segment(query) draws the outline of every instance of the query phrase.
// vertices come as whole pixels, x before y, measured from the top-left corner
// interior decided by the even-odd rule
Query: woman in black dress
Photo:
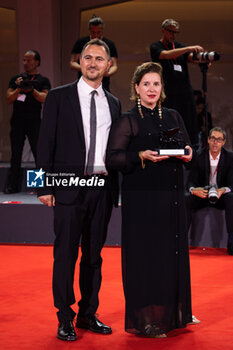
[[[184,197],[183,164],[190,161],[192,157],[192,149],[188,146],[190,142],[181,117],[177,111],[161,107],[161,103],[165,97],[163,88],[162,75],[162,67],[157,63],[147,62],[136,68],[132,81],[131,99],[137,101],[137,105],[133,109],[126,113],[113,125],[110,135],[107,156],[107,165],[111,168],[118,169],[123,173],[122,194],[122,256],[123,284],[126,302],[125,319],[125,328],[126,332],[152,337],[166,337],[166,333],[172,329],[184,327],[192,321],[188,240],[186,225]],[[154,150],[159,149],[163,131],[178,128],[188,150],[188,155],[178,156],[161,156]]]

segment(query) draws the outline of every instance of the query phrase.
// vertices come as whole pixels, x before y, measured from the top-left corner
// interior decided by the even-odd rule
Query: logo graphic
[[[27,187],[31,187],[35,188],[44,187],[44,176],[45,172],[42,169],[38,170],[27,170]]]

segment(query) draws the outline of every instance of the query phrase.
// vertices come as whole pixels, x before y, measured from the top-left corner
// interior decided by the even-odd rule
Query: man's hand
[[[109,77],[116,73],[118,69],[117,60],[117,58],[115,57],[111,57],[111,64],[108,70],[105,72],[104,77]]]
[[[222,195],[223,194],[224,194],[226,190],[225,188],[218,188],[220,189],[216,189],[218,194],[218,200]]]
[[[207,198],[208,194],[208,190],[206,190],[202,187],[196,187],[198,188],[193,188],[191,192],[194,195],[201,198]]]
[[[18,86],[16,87],[20,87],[20,85],[23,80],[23,78],[21,76],[17,78],[15,82],[15,84]]]
[[[42,195],[44,196],[39,196],[38,199],[44,204],[50,207],[56,206],[55,205],[55,199],[54,195]]]
[[[197,54],[204,51],[204,48],[198,45],[192,45],[194,46],[190,46],[188,47],[190,52],[195,52]]]

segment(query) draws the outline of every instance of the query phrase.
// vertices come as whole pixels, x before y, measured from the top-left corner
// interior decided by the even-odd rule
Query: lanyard
[[[161,41],[162,43],[167,50],[171,50],[170,49],[166,43],[162,40]],[[175,49],[175,45],[173,41],[172,44],[172,49]],[[177,63],[177,59],[171,59],[176,63]]]
[[[212,172],[212,167],[210,164],[210,184],[212,184],[215,176],[216,176],[219,163],[219,159],[218,162],[216,166],[213,175]]]

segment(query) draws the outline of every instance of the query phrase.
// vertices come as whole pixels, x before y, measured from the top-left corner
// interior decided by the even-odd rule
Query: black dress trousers
[[[106,183],[105,187],[88,188],[84,187],[80,189],[75,203],[68,205],[57,203],[54,209],[54,229],[56,237],[54,244],[53,292],[55,307],[59,309],[57,314],[59,321],[66,320],[72,320],[76,315],[70,306],[75,303],[75,298],[73,286],[75,266],[77,260],[80,238],[81,242],[82,258],[81,256],[79,281],[80,285],[81,299],[78,304],[79,306],[79,315],[85,317],[89,315],[94,315],[99,305],[98,293],[100,288],[102,276],[101,271],[102,260],[101,255],[101,250],[105,242],[107,233],[107,228],[110,218],[112,210],[112,200],[108,183],[108,177],[106,177]]]

